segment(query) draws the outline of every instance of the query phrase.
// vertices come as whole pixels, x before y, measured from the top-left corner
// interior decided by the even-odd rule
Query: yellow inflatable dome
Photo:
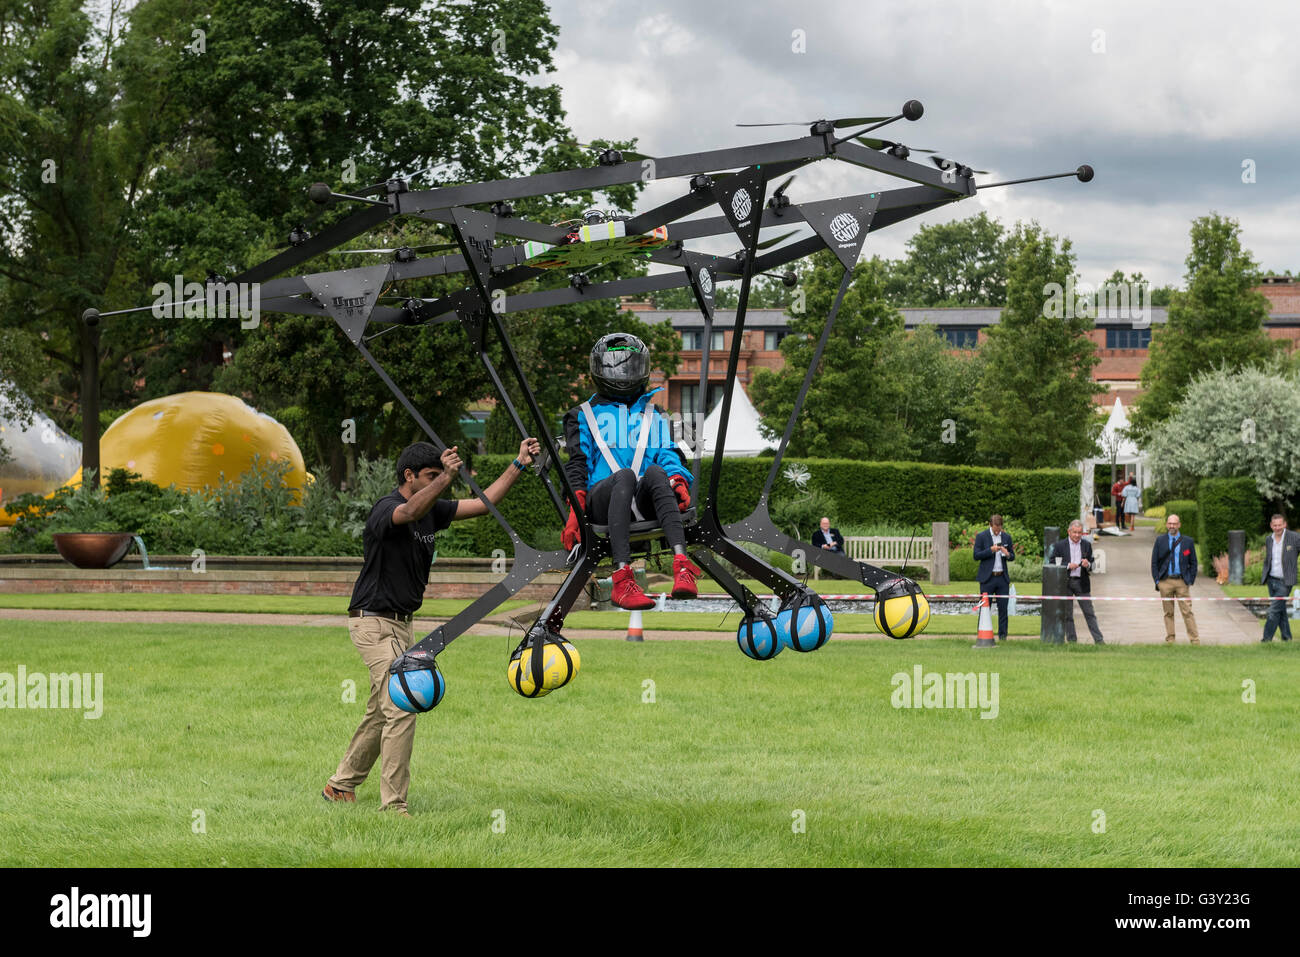
[[[147,401],[119,417],[103,434],[100,445],[101,473],[105,477],[113,468],[127,469],[156,484],[194,490],[235,481],[252,466],[253,457],[289,464],[285,479],[290,488],[302,489],[308,480],[301,452],[287,429],[272,417],[257,411],[239,398],[221,393],[185,392]]]
[[[25,429],[17,424],[13,409],[6,403],[0,403],[0,441],[7,454],[5,461],[0,462],[0,526],[12,525],[17,518],[3,508],[22,495],[30,493],[49,495],[62,485],[80,481],[81,443],[70,437],[45,415],[37,411],[31,426]]]

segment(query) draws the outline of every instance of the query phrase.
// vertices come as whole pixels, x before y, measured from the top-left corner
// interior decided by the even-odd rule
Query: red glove
[[[691,494],[689,485],[684,477],[679,475],[674,475],[670,480],[670,485],[677,497],[678,503],[679,511],[684,512],[691,506]]]
[[[565,549],[571,551],[581,540],[581,535],[579,523],[575,510],[570,506],[568,518],[561,535],[562,544]],[[587,505],[587,491],[580,489],[574,491],[579,503],[585,512]]]

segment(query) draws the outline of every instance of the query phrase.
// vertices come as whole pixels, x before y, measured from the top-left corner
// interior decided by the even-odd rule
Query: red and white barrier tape
[[[1050,596],[1018,593],[1014,596],[1017,602],[1035,600],[1053,600],[1074,601],[1078,600],[1101,601],[1220,601],[1224,602],[1294,601],[1298,599],[1294,596],[1202,597],[1166,598],[1155,596],[1103,596],[1081,595]],[[823,600],[875,602],[875,595],[853,594],[820,594]],[[944,600],[957,599],[980,600],[984,594],[925,594],[926,600]],[[996,599],[1010,599],[1010,595],[989,593],[990,602]],[[778,596],[769,594],[754,596],[762,600],[769,600]],[[699,596],[704,597],[729,598],[725,594]],[[662,597],[672,597],[663,592]]]

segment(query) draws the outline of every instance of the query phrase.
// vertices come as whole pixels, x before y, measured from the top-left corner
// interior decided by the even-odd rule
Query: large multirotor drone
[[[259,284],[261,310],[331,318],[437,448],[447,447],[366,346],[371,326],[418,328],[447,321],[460,323],[520,436],[537,435],[545,451],[532,469],[546,488],[562,527],[568,505],[578,514],[582,541],[572,552],[539,550],[524,542],[464,467],[460,477],[510,537],[515,553],[508,574],[451,620],[434,629],[411,649],[427,662],[499,605],[549,569],[566,569],[567,576],[511,656],[517,671],[526,668],[531,681],[512,683],[526,697],[547,693],[543,678],[545,649],[561,645],[564,619],[601,562],[611,557],[605,528],[592,525],[561,466],[555,438],[512,347],[502,314],[689,286],[704,321],[699,394],[707,394],[716,283],[740,280],[719,426],[705,494],[700,493],[702,442],[695,436],[692,470],[695,501],[682,517],[692,558],[732,597],[743,615],[737,639],[750,657],[769,658],[783,647],[774,634],[783,615],[797,651],[818,648],[830,636],[830,615],[814,589],[738,544],[743,540],[788,554],[876,590],[877,624],[894,638],[915,634],[928,617],[920,587],[908,578],[789,537],[769,517],[768,499],[868,233],[975,195],[978,189],[1070,176],[1088,183],[1094,171],[1086,164],[1077,170],[977,186],[972,168],[931,154],[927,163],[913,162],[905,145],[865,135],[890,123],[921,118],[923,105],[911,99],[896,116],[817,120],[796,139],[653,159],[655,180],[684,179],[685,192],[667,203],[625,218],[593,213],[581,221],[545,225],[514,214],[512,200],[629,185],[645,178],[647,158],[607,148],[596,157],[596,166],[480,183],[419,190],[396,178],[347,195],[319,182],[311,187],[309,199],[322,206],[355,201],[365,207],[316,235],[298,227],[285,250],[227,282]],[[723,525],[716,508],[751,280],[824,249],[832,250],[845,270],[754,510],[745,520]],[[420,247],[400,247],[389,263],[281,278],[274,277],[403,216],[424,219],[450,228],[457,252],[420,257]],[[785,194],[794,170],[830,158],[908,181],[907,186],[797,204]],[[406,299],[398,308],[379,304],[381,291],[400,281],[465,273],[470,284],[440,299]],[[673,269],[657,274],[597,282],[588,279],[589,268],[630,254]],[[514,405],[487,350],[492,339],[500,345],[507,371],[523,396],[531,429]],[[566,287],[511,295],[509,289],[556,268],[571,272]],[[690,242],[729,233],[741,240],[739,253],[721,257],[688,249]],[[813,234],[776,248],[759,239],[761,229],[809,225]],[[780,604],[773,610],[716,559],[720,558],[772,591]],[[633,541],[649,551],[662,537],[652,521],[632,525]],[[802,615],[814,622],[810,636],[787,624]],[[715,206],[721,215],[683,219]],[[88,309],[85,321],[96,323],[101,313]],[[888,605],[905,613],[881,616]]]

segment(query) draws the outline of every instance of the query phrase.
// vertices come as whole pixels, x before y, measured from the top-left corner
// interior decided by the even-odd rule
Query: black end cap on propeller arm
[[[308,190],[308,196],[311,201],[319,205],[323,205],[327,203],[332,195],[332,191],[328,185],[322,182],[316,182],[311,185]]]
[[[1076,172],[1077,178],[1082,182],[1090,182],[1094,177],[1094,169],[1089,165],[1085,164],[1079,166]]]
[[[100,317],[100,311],[94,308],[87,308],[82,315],[82,321],[89,327],[93,327],[98,325]]]
[[[902,113],[905,118],[910,121],[918,120],[924,114],[924,106],[919,100],[913,99],[906,102],[903,106]]]

